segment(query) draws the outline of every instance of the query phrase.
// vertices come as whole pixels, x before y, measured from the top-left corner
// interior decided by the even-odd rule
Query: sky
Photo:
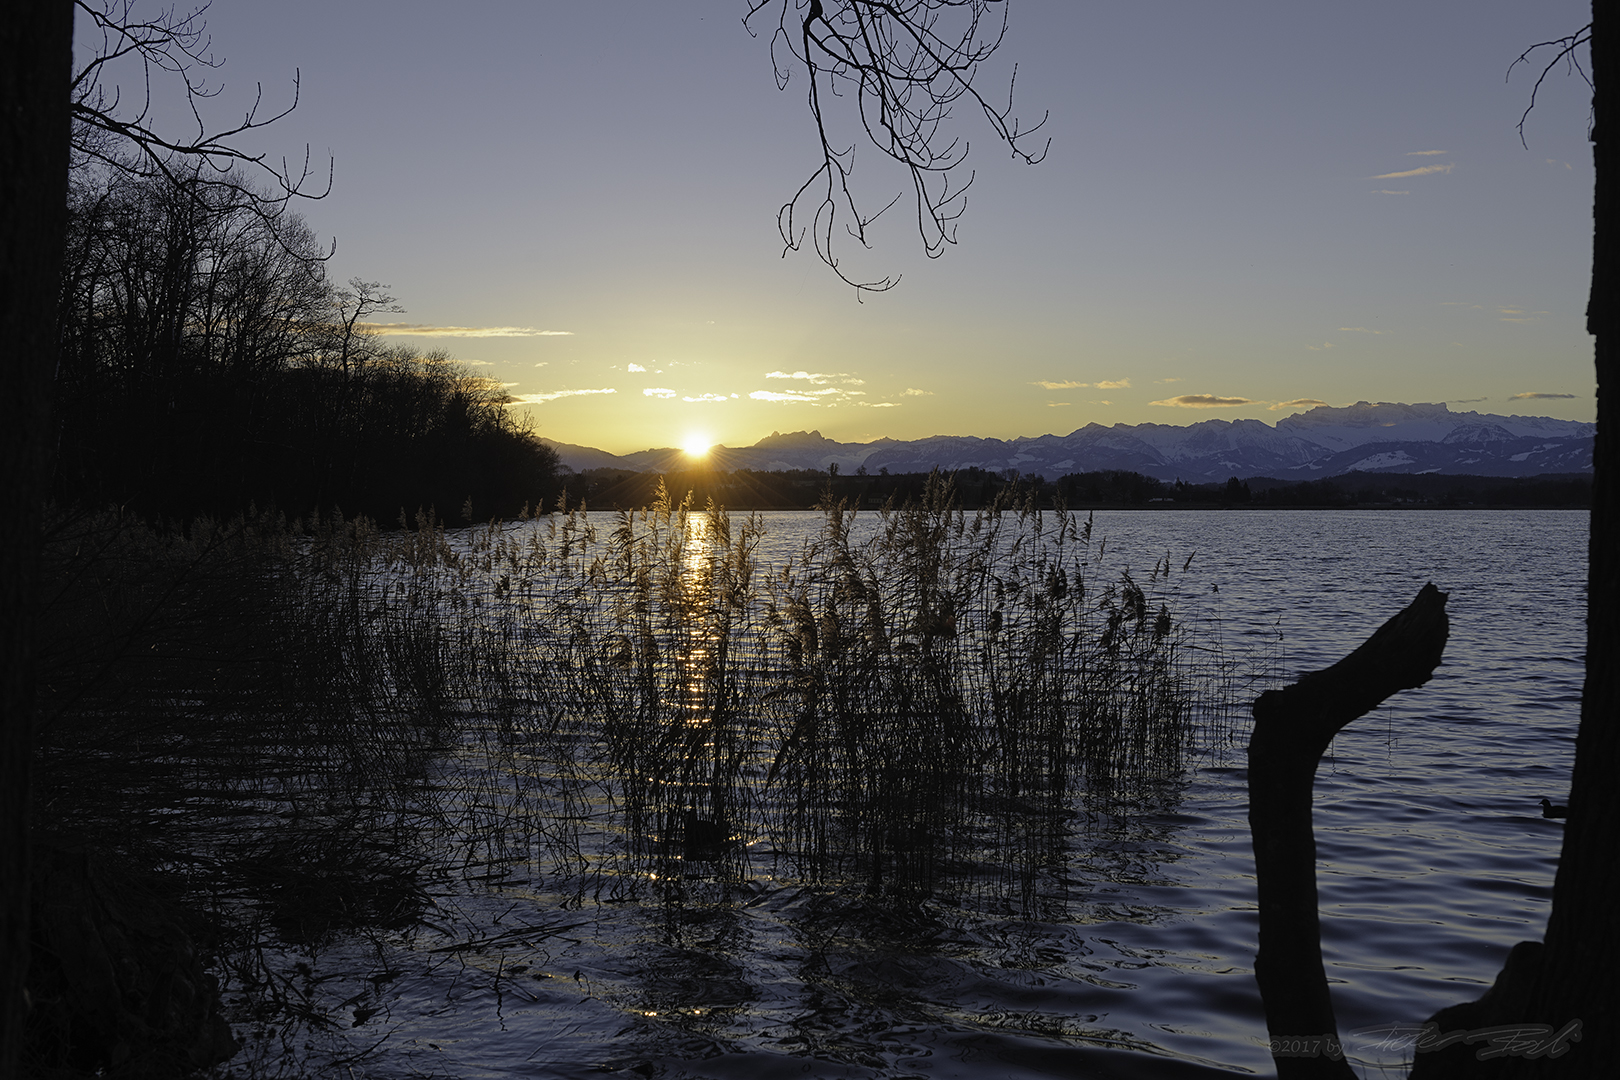
[[[1544,81],[1520,142],[1518,126],[1543,63],[1508,69],[1526,47],[1578,31],[1591,12],[1581,0],[1309,3],[1248,0],[1094,4],[1060,0],[1010,0],[1008,33],[978,84],[1000,99],[1017,64],[1015,111],[1028,125],[1046,115],[1050,152],[1034,167],[1013,160],[975,109],[958,107],[947,129],[967,142],[975,178],[954,247],[929,260],[903,205],[877,221],[868,251],[847,240],[838,251],[856,277],[901,276],[893,291],[861,298],[807,251],[783,253],[775,214],[820,162],[801,72],[780,92],[773,77],[769,17],[750,36],[744,0],[474,0],[454,6],[417,0],[216,0],[206,14],[220,93],[202,104],[211,127],[234,124],[261,85],[266,109],[286,106],[299,79],[298,109],[242,142],[250,150],[333,168],[331,193],[297,209],[335,247],[329,274],[385,283],[404,311],[376,316],[396,343],[443,350],[506,386],[543,437],[620,452],[705,441],[746,446],[771,433],[813,429],[841,442],[951,434],[1014,439],[1099,425],[1282,418],[1318,403],[1447,401],[1454,410],[1594,419],[1591,341],[1583,327],[1590,266],[1592,172],[1586,84],[1560,67]],[[873,209],[908,189],[906,176],[857,143],[856,192]],[[185,118],[158,85],[158,118],[180,128]]]

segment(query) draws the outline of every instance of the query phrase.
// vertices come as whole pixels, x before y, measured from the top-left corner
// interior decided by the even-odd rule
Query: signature
[[[1455,1044],[1478,1045],[1475,1058],[1482,1061],[1510,1057],[1556,1059],[1568,1051],[1571,1044],[1581,1040],[1582,1020],[1573,1019],[1557,1030],[1546,1024],[1506,1024],[1467,1030],[1441,1032],[1436,1023],[1395,1023],[1355,1029],[1347,1034],[1352,1050],[1369,1053],[1383,1051],[1434,1052]],[[1273,1057],[1344,1059],[1344,1047],[1335,1034],[1306,1036],[1272,1035],[1268,1044]]]

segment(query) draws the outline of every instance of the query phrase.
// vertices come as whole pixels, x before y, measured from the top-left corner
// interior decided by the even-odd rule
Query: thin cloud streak
[[[1269,407],[1269,411],[1278,411],[1293,408],[1311,408],[1329,405],[1326,401],[1319,399],[1300,398],[1274,404]]]
[[[1447,163],[1420,167],[1415,169],[1375,175],[1372,179],[1392,179],[1449,173],[1454,167],[1455,163]]]
[[[808,394],[796,392],[780,392],[760,390],[750,392],[749,397],[754,400],[769,402],[798,402],[814,404],[821,404],[815,397]]]
[[[542,404],[562,398],[577,396],[609,394],[616,394],[617,390],[612,388],[565,390],[546,393],[515,395],[513,401],[520,404]]]
[[[1191,394],[1150,402],[1150,405],[1186,408],[1223,408],[1257,404],[1254,400],[1240,397],[1224,397],[1206,394]]]
[[[356,328],[379,336],[473,337],[497,337],[574,336],[574,332],[558,330],[542,330],[525,327],[469,327],[400,323],[358,323]]]
[[[850,385],[864,385],[865,380],[856,377],[850,373],[816,373],[801,370],[790,373],[781,371],[773,371],[766,374],[765,379],[786,379],[808,381],[816,385],[822,385],[835,380]]]
[[[1566,393],[1532,392],[1523,392],[1512,395],[1509,400],[1567,399],[1574,399],[1578,395]]]
[[[1055,381],[1039,380],[1031,384],[1047,390],[1082,388],[1115,389],[1131,388],[1130,378],[1118,380],[1104,380],[1096,382],[1083,382],[1068,380],[1059,382]]]

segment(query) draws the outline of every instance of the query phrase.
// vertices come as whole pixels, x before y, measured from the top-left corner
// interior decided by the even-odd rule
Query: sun
[[[685,437],[682,444],[684,452],[690,457],[700,459],[706,457],[712,444],[709,435],[704,432],[690,432]]]

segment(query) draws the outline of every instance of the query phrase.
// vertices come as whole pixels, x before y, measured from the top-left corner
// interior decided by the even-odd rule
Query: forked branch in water
[[[1425,684],[1440,661],[1449,631],[1444,595],[1431,583],[1405,608],[1344,659],[1285,688],[1264,693],[1253,705],[1255,724],[1249,747],[1250,824],[1255,855],[1260,918],[1256,971],[1279,1077],[1355,1077],[1341,1052],[1321,951],[1311,806],[1314,774],[1321,755],[1337,732],[1397,692]]]

